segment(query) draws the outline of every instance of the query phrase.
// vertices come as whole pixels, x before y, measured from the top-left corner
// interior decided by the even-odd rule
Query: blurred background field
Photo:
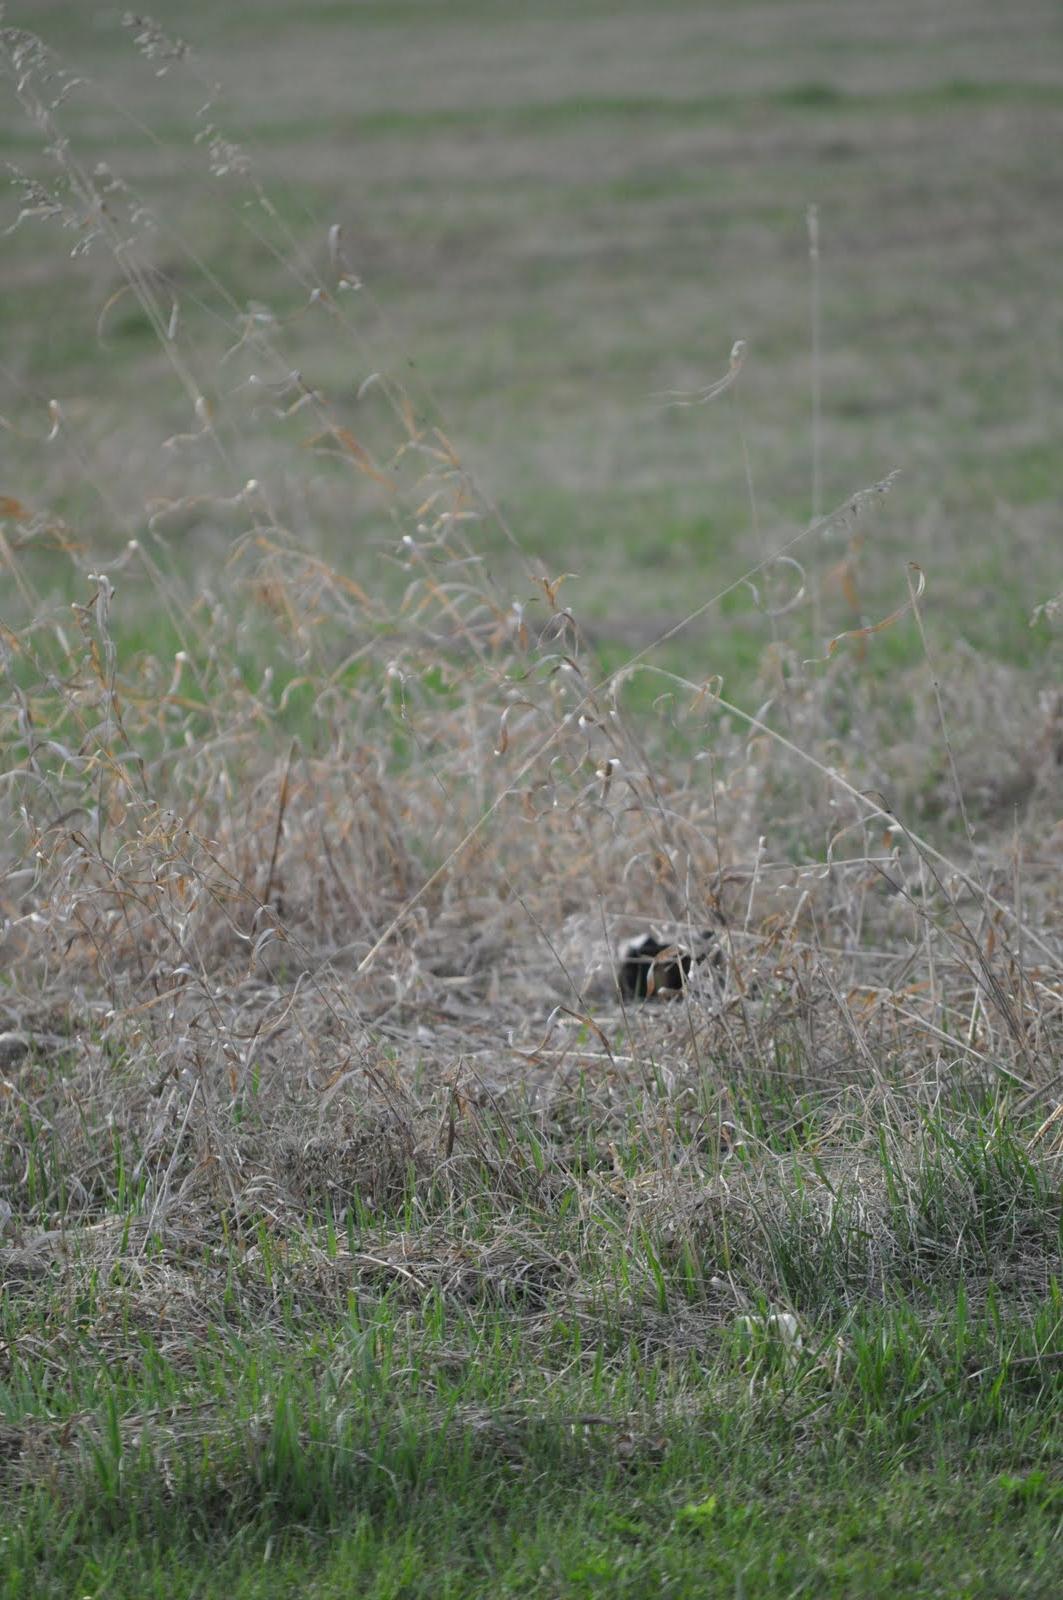
[[[813,539],[796,552],[822,595],[821,634],[834,634],[901,602],[907,560],[925,568],[935,637],[1035,667],[1046,643],[1027,621],[1057,579],[1061,414],[1059,143],[1063,125],[1060,19],[1052,4],[679,4],[512,7],[397,3],[386,5],[171,5],[161,22],[196,48],[187,63],[141,60],[116,8],[46,3],[8,8],[8,23],[35,26],[86,82],[63,105],[63,126],[85,166],[107,161],[155,215],[122,221],[167,310],[175,300],[203,391],[220,410],[239,405],[240,360],[218,367],[250,302],[285,320],[280,349],[356,431],[375,437],[377,396],[356,397],[371,371],[401,372],[420,412],[441,424],[543,570],[574,572],[565,596],[618,661],[803,528],[814,511],[808,204],[818,205],[821,237],[821,511],[899,468],[902,476],[841,583],[843,546]],[[278,439],[242,413],[225,470],[192,456],[160,460],[159,438],[194,426],[146,318],[127,293],[106,307],[122,280],[98,246],[77,259],[30,221],[5,239],[3,414],[31,436],[48,432],[45,401],[61,398],[77,450],[18,448],[4,492],[76,518],[91,566],[144,524],[146,501],[194,490],[232,496],[250,475],[297,473],[305,530],[354,573],[379,573],[380,496],[277,455]],[[742,590],[687,634],[698,673],[746,683],[772,630]],[[342,306],[360,342],[339,344],[291,272],[295,252],[328,277],[327,229],[337,222],[362,289]],[[722,374],[736,337],[750,345],[740,403],[668,410],[654,394],[704,386]],[[238,172],[212,177],[207,124],[242,148],[278,215],[266,216]],[[39,142],[8,99],[3,124],[7,160],[41,173]],[[207,515],[175,541],[176,560],[213,562],[227,539]],[[919,659],[910,624],[871,643],[871,669]],[[490,527],[477,535],[505,585],[516,583],[508,544]],[[739,429],[745,434],[761,532],[754,532]],[[807,610],[796,627],[803,656],[816,653]]]

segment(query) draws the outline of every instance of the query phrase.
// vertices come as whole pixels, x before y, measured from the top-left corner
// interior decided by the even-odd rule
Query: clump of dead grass
[[[526,556],[517,596],[497,585],[476,549],[477,528],[494,514],[449,437],[393,374],[363,370],[357,424],[292,362],[281,317],[220,301],[225,350],[184,349],[176,311],[157,330],[189,405],[184,427],[159,444],[166,496],[146,496],[134,532],[88,568],[66,519],[5,502],[3,557],[18,612],[0,634],[4,784],[2,1076],[4,1265],[11,1294],[71,1304],[117,1273],[125,1294],[92,1314],[101,1361],[122,1363],[140,1326],[174,1359],[227,1317],[282,1328],[291,1304],[505,1305],[539,1338],[559,1314],[596,1337],[691,1351],[760,1300],[810,1313],[929,1277],[987,1285],[994,1270],[1021,1296],[1046,1290],[1062,1010],[1057,859],[1047,842],[1059,755],[1056,699],[1011,717],[1017,678],[957,656],[938,702],[918,686],[865,681],[844,644],[809,668],[781,635],[766,656],[756,709],[730,704],[718,681],[663,673],[648,651],[604,677],[555,576]],[[19,94],[58,162],[56,189],[23,194],[23,214],[68,221],[111,248],[128,291],[158,324],[161,287],[113,224],[113,180],[90,176],[59,137],[67,78],[37,43],[8,29],[3,43]],[[668,1004],[624,1004],[613,978],[617,940],[654,927],[679,940],[715,926],[727,963]],[[289,523],[299,476],[375,516],[378,585],[322,555],[309,524]],[[305,311],[362,354],[348,268],[325,278],[292,265]],[[44,536],[67,552],[78,597],[71,609],[42,588],[34,565]],[[200,524],[229,540],[189,576],[170,542]],[[945,1110],[963,1155],[927,1149],[924,1120]],[[824,521],[851,533],[877,496],[866,494]],[[78,449],[60,402],[50,411],[49,447]],[[668,699],[633,710],[633,687],[652,671]],[[264,203],[250,173],[230,159],[223,175]],[[982,832],[947,833],[964,800]],[[1007,755],[991,773],[980,756],[983,735]],[[152,619],[147,639],[133,640],[131,606]],[[1048,1116],[1043,1139],[1025,1154],[1028,1123]],[[989,1142],[969,1130],[993,1107]]]

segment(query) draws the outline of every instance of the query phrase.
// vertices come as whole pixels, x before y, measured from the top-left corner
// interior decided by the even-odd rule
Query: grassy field
[[[572,602],[622,645],[649,640],[807,524],[814,506],[808,204],[821,210],[821,511],[899,468],[892,504],[860,553],[858,600],[868,611],[903,594],[905,561],[924,565],[942,634],[1025,665],[1031,654],[1028,613],[1052,592],[1054,513],[1062,489],[1057,177],[1063,83],[1051,60],[1060,25],[1052,5],[1023,4],[1018,14],[972,4],[948,18],[918,4],[819,10],[787,4],[548,9],[525,21],[479,5],[291,8],[276,3],[224,23],[209,6],[173,6],[168,24],[197,43],[203,56],[159,80],[116,25],[80,6],[33,7],[52,44],[95,83],[67,100],[63,125],[86,168],[107,160],[155,214],[127,228],[168,309],[176,299],[197,382],[221,405],[236,310],[254,301],[287,318],[280,350],[355,425],[373,426],[373,405],[354,399],[366,375],[382,368],[408,377],[414,404],[447,429],[528,550],[552,571],[573,570]],[[28,225],[7,239],[6,362],[16,415],[60,386],[81,431],[83,458],[66,485],[95,554],[108,551],[116,512],[135,524],[146,498],[176,492],[158,457],[158,439],[190,422],[146,317],[126,293],[104,317],[105,347],[94,338],[97,315],[124,279],[98,248],[73,263]],[[326,319],[303,315],[309,273],[328,270],[327,229],[336,222],[367,291],[343,301],[356,340],[335,341]],[[695,632],[709,671],[748,670],[771,632],[750,605]],[[315,508],[314,528],[369,570],[379,510],[367,488],[357,503]],[[654,393],[700,387],[721,375],[736,337],[750,344],[740,407],[670,411]],[[274,223],[233,176],[211,181],[209,145],[188,146],[209,124],[243,146],[281,219]],[[11,108],[7,158],[38,171],[40,141]],[[263,445],[245,425],[229,470],[257,476]],[[826,632],[850,625],[854,607],[836,585],[826,597]],[[911,629],[877,647],[909,664],[921,654]],[[844,552],[801,549],[817,584]],[[488,530],[481,541],[511,584],[520,573]],[[753,528],[739,430],[746,434],[761,531]],[[84,504],[87,466],[118,505]],[[295,281],[289,227],[305,256]],[[216,79],[225,91],[202,116]]]
[[[44,1],[7,7],[0,137],[5,160],[0,595],[0,1600],[26,1596],[917,1596],[1057,1595],[1063,1519],[1063,701],[1061,667],[1060,17],[1054,5],[595,4],[172,4],[158,25],[101,8]],[[701,959],[677,996],[625,997],[614,978],[619,943],[649,929]]]

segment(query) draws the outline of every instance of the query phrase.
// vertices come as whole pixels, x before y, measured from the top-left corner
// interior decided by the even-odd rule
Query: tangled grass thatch
[[[35,1361],[53,1373],[85,1346],[112,1372],[153,1357],[185,1376],[222,1327],[295,1341],[298,1318],[388,1317],[410,1360],[470,1367],[477,1329],[502,1316],[549,1365],[560,1321],[579,1350],[702,1353],[723,1330],[798,1326],[930,1286],[1032,1304],[1048,1295],[1058,1262],[1060,987],[1059,695],[1019,706],[1013,675],[955,651],[935,684],[883,684],[856,670],[843,645],[809,665],[782,631],[807,592],[775,613],[754,713],[724,699],[720,682],[665,668],[651,646],[607,673],[554,578],[512,540],[518,595],[495,580],[476,540],[496,512],[423,402],[392,375],[366,369],[353,407],[294,370],[281,318],[218,304],[226,345],[211,367],[163,313],[162,280],[116,223],[114,180],[90,175],[62,138],[54,63],[37,41],[8,29],[3,44],[23,102],[59,164],[55,189],[26,206],[107,244],[188,399],[186,423],[164,439],[136,527],[86,567],[82,534],[57,512],[5,501],[2,552],[12,599],[0,637],[4,829],[0,945],[0,1260],[21,1343],[3,1347],[4,1377]],[[101,1415],[87,1406],[59,1428],[32,1419],[0,1437],[0,1474],[32,1482],[107,1453]],[[292,266],[305,313],[362,354],[336,249],[329,279]],[[374,518],[373,575],[327,558],[312,527],[319,513],[340,527],[351,506]],[[210,1427],[211,1404],[175,1401],[152,1418],[161,1474]],[[744,576],[752,583],[825,528],[853,539],[887,482],[853,498]],[[238,1479],[264,1416],[251,1405],[217,1470]],[[435,1304],[465,1316],[450,1348],[416,1316]],[[113,1456],[148,1436],[150,1417],[113,1417]],[[210,157],[261,201],[254,177],[215,135]],[[48,441],[77,453],[76,430],[54,403]],[[206,529],[210,556],[185,563],[180,538]],[[61,606],[52,579],[69,562],[78,599]],[[338,1354],[325,1376],[337,1395],[347,1373]]]

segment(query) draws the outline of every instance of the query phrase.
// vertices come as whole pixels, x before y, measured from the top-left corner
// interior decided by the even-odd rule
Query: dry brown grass
[[[763,659],[764,702],[755,717],[720,699],[717,686],[659,673],[647,649],[601,680],[558,580],[526,563],[526,600],[499,592],[476,552],[476,529],[492,514],[452,444],[393,375],[364,380],[366,444],[288,362],[269,317],[235,319],[224,358],[226,399],[198,363],[117,222],[112,195],[135,217],[140,202],[110,175],[92,177],[59,141],[63,76],[29,35],[7,39],[24,105],[61,162],[51,203],[79,236],[99,235],[158,333],[190,405],[187,427],[160,443],[183,492],[149,505],[146,526],[64,621],[33,584],[32,551],[47,536],[77,553],[76,529],[11,502],[4,551],[25,618],[5,633],[7,801],[13,834],[5,894],[10,1027],[66,1007],[78,1036],[144,1064],[153,1085],[214,1081],[223,1103],[245,1093],[249,1066],[299,1039],[301,1085],[319,1092],[345,1060],[371,1071],[376,1053],[486,1064],[507,1079],[608,1058],[595,1022],[590,1052],[563,1042],[595,998],[609,1010],[614,940],[652,923],[689,931],[723,915],[731,957],[726,995],[692,993],[679,1012],[645,1019],[686,1068],[762,1050],[783,1023],[846,1040],[859,1078],[886,1047],[936,1062],[948,1040],[954,1065],[1021,1082],[1032,1097],[1053,1081],[1056,843],[1048,828],[1060,763],[1058,695],[1015,713],[1016,685],[981,661],[952,666],[936,712],[924,686],[901,741],[890,733],[894,708],[852,669],[863,638],[848,636],[824,663],[801,667],[781,635]],[[323,561],[286,517],[308,447],[378,495],[390,579],[377,596]],[[955,810],[964,797],[984,817],[1001,819],[1002,847],[942,854],[912,830],[921,809]],[[210,591],[190,589],[173,570],[170,540],[198,522],[232,529],[229,554]],[[357,338],[342,290],[354,278],[337,231],[330,280],[305,281],[311,315],[332,319],[337,339]],[[119,648],[125,587],[182,645],[175,658]],[[277,471],[222,495],[211,485],[238,465],[243,436],[271,429]],[[821,526],[855,542],[876,496],[859,493]],[[648,721],[624,709],[633,678],[658,675],[662,692]],[[988,723],[1005,727],[1011,759],[987,771],[980,744]],[[49,428],[56,448],[77,452],[76,427],[55,407]],[[814,555],[821,528],[787,540],[789,555]],[[243,155],[217,144],[210,162],[243,172]],[[739,581],[763,587],[778,551]],[[952,777],[944,754],[948,726],[958,747]],[[644,1020],[617,1016],[623,1035],[637,1037]],[[1026,827],[1007,837],[1019,804]]]
[[[185,424],[158,444],[164,484],[108,572],[85,576],[71,615],[40,586],[39,545],[50,538],[78,563],[78,530],[65,518],[6,504],[2,551],[14,604],[0,641],[5,672],[0,1062],[6,1284],[16,1297],[55,1275],[123,1283],[123,1297],[94,1324],[101,1360],[134,1361],[138,1326],[180,1367],[235,1302],[250,1322],[281,1325],[277,1288],[324,1315],[355,1290],[404,1314],[427,1300],[516,1308],[529,1339],[546,1339],[558,1305],[592,1340],[608,1285],[587,1278],[594,1228],[608,1225],[631,1252],[615,1323],[649,1348],[689,1351],[756,1302],[797,1298],[776,1251],[801,1177],[822,1179],[800,1227],[826,1238],[837,1192],[850,1191],[868,1246],[843,1293],[875,1295],[927,1265],[926,1239],[899,1236],[877,1151],[884,1140],[897,1181],[915,1181],[925,1117],[992,1104],[999,1123],[1051,1164],[1058,1140],[1063,994],[1060,962],[1059,695],[1024,705],[1021,675],[953,651],[888,690],[856,669],[871,629],[857,630],[810,666],[787,641],[787,604],[778,605],[755,710],[729,703],[716,681],[662,672],[647,649],[603,676],[558,578],[527,559],[519,596],[497,586],[476,547],[480,525],[496,515],[450,440],[395,374],[364,375],[358,433],[308,374],[293,376],[287,328],[234,312],[221,331],[225,355],[188,348],[92,177],[60,144],[59,219],[98,231],[161,340],[188,403]],[[613,979],[617,942],[652,927],[682,941],[719,924],[723,974],[695,967],[680,999],[642,1006],[623,1002]],[[319,555],[303,510],[346,485],[375,508],[381,581],[374,591]],[[809,591],[846,576],[819,571],[824,531],[851,551],[883,496],[864,489],[784,549]],[[294,262],[306,312],[357,348],[338,239],[327,279]],[[28,110],[52,141],[56,80],[34,42],[9,37]],[[1017,1294],[1043,1292],[1052,1263],[1018,1241],[1005,1269]],[[660,1283],[710,1256],[699,1300],[677,1308]],[[768,607],[771,577],[794,578],[775,550],[742,576]],[[77,461],[77,423],[57,409],[38,425]],[[203,525],[211,538],[194,564],[174,560],[175,540]],[[177,648],[128,641],[134,606]],[[25,1433],[18,1470],[31,1479],[50,1448]],[[346,1243],[322,1242],[323,1215],[357,1217]],[[564,1248],[543,1222],[566,1206],[577,1221]]]

